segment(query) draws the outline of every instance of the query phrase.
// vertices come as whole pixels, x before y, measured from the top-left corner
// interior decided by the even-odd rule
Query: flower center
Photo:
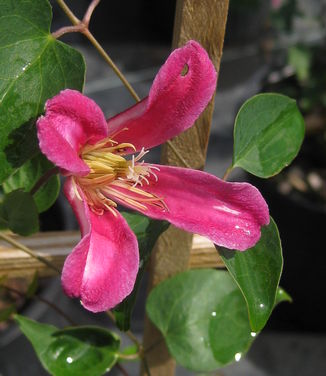
[[[137,150],[131,143],[117,143],[111,138],[106,138],[93,145],[86,145],[81,151],[80,156],[90,169],[90,173],[84,177],[75,176],[73,180],[76,194],[78,198],[82,200],[81,196],[78,191],[78,187],[82,190],[84,197],[92,211],[99,215],[103,214],[106,209],[116,215],[115,207],[117,206],[116,201],[139,210],[146,211],[149,204],[158,207],[162,210],[168,210],[163,199],[142,189],[144,185],[149,185],[152,179],[158,182],[158,178],[154,171],[159,169],[140,160],[149,152],[142,149],[137,156],[133,155],[128,161],[125,157],[127,149]]]

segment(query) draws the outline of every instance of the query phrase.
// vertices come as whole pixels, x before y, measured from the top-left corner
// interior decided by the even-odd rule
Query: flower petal
[[[86,204],[77,199],[70,177],[65,184],[65,193],[75,212],[81,226],[83,238],[68,257],[65,262],[62,274],[62,284],[65,292],[72,297],[80,297],[84,307],[90,311],[97,312],[108,310],[122,301],[133,289],[139,266],[139,256],[137,240],[124,218],[117,212],[115,217],[109,210],[100,216],[93,213]]]
[[[149,186],[144,184],[142,189],[164,199],[169,211],[164,211],[158,207],[147,204],[147,210],[139,210],[144,214],[153,218],[166,220],[184,230],[205,236],[218,245],[237,250],[244,250],[250,248],[260,239],[260,227],[269,223],[269,213],[267,205],[260,193],[255,187],[247,183],[234,183],[226,182],[202,171],[166,166],[155,166],[161,171],[154,171],[158,178],[157,182],[151,177]]]
[[[93,143],[107,136],[108,132],[106,121],[104,115],[101,110],[95,102],[89,98],[74,90],[67,89],[61,92],[56,96],[46,102],[45,109],[45,116],[41,116],[37,122],[37,128],[40,147],[43,153],[56,165],[70,172],[82,175],[89,173],[89,168],[79,157],[80,148],[87,143]]]
[[[132,143],[138,151],[143,147],[147,149],[161,144],[192,126],[195,121],[207,105],[215,91],[217,76],[215,69],[206,51],[195,41],[190,41],[184,47],[174,50],[156,76],[148,97],[126,111],[108,120],[109,132],[112,136],[119,132],[114,138],[117,142],[125,142]],[[125,127],[127,130],[122,131]]]

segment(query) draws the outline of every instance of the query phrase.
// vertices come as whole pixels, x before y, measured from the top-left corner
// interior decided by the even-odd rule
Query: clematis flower
[[[64,191],[79,221],[82,239],[65,261],[62,274],[63,289],[69,297],[79,297],[84,307],[93,312],[104,311],[115,306],[132,292],[139,266],[139,255],[136,237],[117,210],[117,203],[153,218],[166,220],[182,229],[206,236],[218,245],[233,249],[244,250],[254,245],[260,239],[260,227],[269,223],[268,207],[257,189],[249,184],[225,182],[205,172],[189,169],[144,163],[144,158],[149,149],[170,139],[191,126],[209,102],[215,90],[217,74],[205,50],[197,42],[191,41],[187,45],[174,51],[160,70],[154,81],[148,97],[129,109],[106,121],[101,110],[94,101],[74,90],[65,90],[46,102],[45,116],[40,117],[37,123],[38,136],[41,150],[52,162],[58,166],[66,177]]]

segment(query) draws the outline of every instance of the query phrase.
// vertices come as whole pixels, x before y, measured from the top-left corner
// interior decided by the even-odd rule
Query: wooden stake
[[[177,0],[174,30],[173,48],[181,46],[191,39],[198,41],[208,52],[218,72],[221,59],[229,0]],[[153,288],[156,284],[173,275],[189,268],[192,239],[192,235],[177,229],[172,226],[160,238],[151,259],[151,263],[149,283],[149,290]],[[196,169],[203,169],[205,162],[211,122],[214,106],[214,97],[210,103],[191,129],[172,140],[173,146],[180,154],[189,166]],[[161,335],[146,317],[144,336],[144,347],[149,349],[153,344],[158,343],[147,356],[147,360],[152,376],[169,376],[174,375],[175,363],[169,354],[164,341],[160,341]],[[180,160],[168,145],[163,146],[161,159],[163,164],[181,166]],[[142,369],[142,375],[147,374]]]
[[[22,243],[53,264],[59,269],[61,269],[66,258],[71,251],[76,245],[80,239],[80,235],[79,231],[64,231],[60,232],[47,232],[35,234],[29,237],[20,237],[16,235],[10,235],[15,239]],[[8,279],[13,278],[28,278],[33,276],[37,270],[39,277],[57,276],[57,273],[39,260],[32,257],[20,250],[0,240],[0,278],[6,275]],[[193,238],[190,260],[189,264],[191,268],[219,268],[224,267],[223,261],[218,254],[212,242],[205,238],[195,234]]]

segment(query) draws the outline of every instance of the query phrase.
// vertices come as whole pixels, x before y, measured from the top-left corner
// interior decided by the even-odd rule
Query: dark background
[[[279,227],[283,245],[285,264],[281,284],[293,298],[293,304],[282,304],[276,308],[267,326],[254,344],[247,357],[236,364],[226,368],[223,374],[256,376],[275,375],[324,375],[326,367],[326,326],[324,318],[326,259],[324,250],[325,202],[309,198],[292,188],[289,194],[282,194],[279,181],[268,182],[251,177],[240,171],[235,171],[231,177],[235,180],[248,180],[259,187],[269,203],[271,213]],[[282,82],[294,79],[294,87],[299,87],[294,74],[287,76],[284,68],[288,67],[287,50],[310,35],[314,43],[324,44],[324,24],[314,21],[324,15],[323,1],[298,2],[302,15],[298,16],[294,8],[279,19],[292,23],[292,31],[277,23],[269,1],[249,0],[231,0],[224,51],[220,73],[206,167],[207,171],[221,177],[232,159],[232,134],[234,118],[241,104],[255,93],[265,90],[283,90]],[[175,0],[152,0],[115,1],[103,0],[94,12],[90,28],[95,36],[126,75],[140,96],[146,96],[155,74],[170,52],[173,28]],[[84,53],[87,63],[87,81],[85,93],[96,100],[108,117],[126,108],[135,102],[83,35],[72,34],[61,38]],[[14,325],[10,325],[0,333],[0,376],[33,375],[45,375],[29,344]],[[67,299],[62,292],[58,279],[43,281],[41,293],[50,300],[54,300],[81,323],[92,323],[106,326],[110,325],[105,315],[93,315],[80,308],[78,302]],[[64,198],[60,197],[56,206],[42,217],[42,229],[49,230],[77,228],[74,218]],[[37,320],[60,325],[65,324],[47,308],[39,303],[30,303],[23,307],[22,313]],[[297,159],[299,167],[312,159],[304,173],[326,166],[323,162],[324,154],[316,161],[314,144],[308,141]],[[134,316],[133,329],[140,336],[142,332],[145,292],[147,287],[143,286]],[[64,25],[69,25],[69,21],[53,0],[54,12],[53,31]],[[89,4],[86,0],[66,1],[80,18]],[[159,148],[151,153],[150,160],[159,161]],[[178,375],[190,375],[190,372],[178,368]],[[130,365],[130,374],[137,374],[137,366]],[[276,83],[269,78],[278,77]]]

